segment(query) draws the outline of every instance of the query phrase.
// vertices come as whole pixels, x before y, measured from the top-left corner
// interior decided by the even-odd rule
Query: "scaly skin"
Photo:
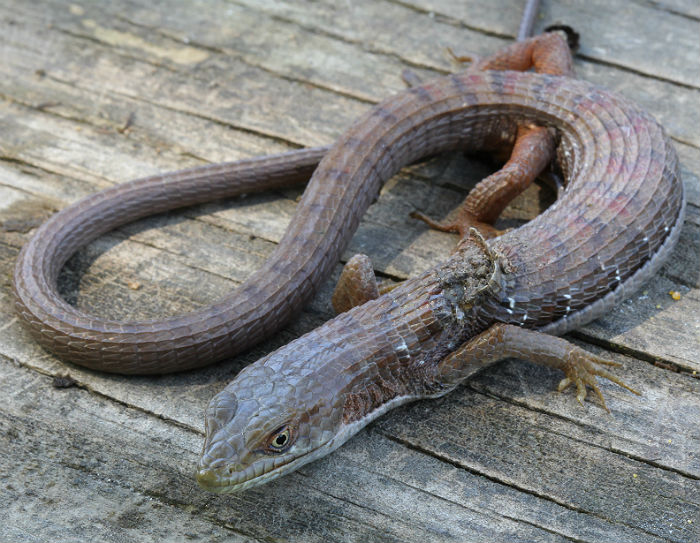
[[[42,226],[23,250],[16,265],[15,286],[17,311],[40,343],[63,358],[95,369],[124,373],[162,373],[202,366],[241,351],[282,326],[327,276],[381,185],[404,165],[444,150],[490,148],[494,141],[513,144],[518,130],[537,124],[556,134],[558,161],[568,185],[556,203],[533,221],[486,244],[478,235],[465,238],[452,258],[380,297],[348,312],[248,367],[213,400],[207,412],[207,436],[197,479],[215,492],[238,490],[272,479],[333,450],[375,417],[406,401],[443,394],[485,364],[512,353],[562,369],[582,400],[595,375],[611,378],[598,365],[605,362],[577,350],[563,340],[514,328],[523,327],[559,335],[601,315],[659,269],[679,238],[685,203],[676,154],[660,126],[634,104],[585,82],[551,75],[505,71],[468,73],[440,78],[402,93],[376,106],[353,126],[323,157],[277,250],[264,268],[232,295],[197,312],[160,321],[128,323],[95,319],[62,301],[56,291],[56,278],[63,264],[78,247],[118,225],[160,211],[260,188],[296,183],[310,173],[326,149],[315,149],[139,180],[105,191],[67,208]],[[510,52],[534,46],[525,41]]]
[[[411,400],[444,394],[475,371],[500,358],[514,354],[562,369],[566,375],[561,388],[575,382],[581,402],[587,385],[596,385],[594,376],[613,377],[598,365],[607,363],[560,339],[533,332],[518,333],[520,326],[560,334],[596,318],[658,270],[678,240],[684,212],[684,198],[676,154],[660,126],[636,105],[585,82],[547,75],[513,72],[482,72],[445,77],[406,92],[379,105],[350,129],[323,159],[314,177],[341,180],[345,190],[362,197],[352,179],[372,179],[377,187],[407,163],[446,149],[475,148],[495,135],[506,133],[513,139],[519,125],[532,122],[555,128],[559,142],[558,157],[568,185],[556,203],[529,223],[486,244],[476,236],[465,239],[449,260],[376,299],[354,308],[250,366],[213,399],[207,411],[206,440],[197,477],[202,486],[217,493],[241,490],[273,479],[334,450],[367,423],[394,406]]]
[[[62,359],[97,370],[125,374],[160,374],[200,367],[232,356],[257,343],[283,326],[313,294],[335,264],[369,204],[377,196],[379,185],[376,178],[351,179],[328,173],[313,176],[284,237],[265,265],[236,291],[217,302],[189,314],[145,322],[124,322],[102,319],[87,314],[66,303],[57,292],[57,277],[66,260],[79,248],[98,236],[119,226],[152,214],[212,200],[302,182],[311,175],[328,148],[301,150],[281,155],[208,166],[141,179],[113,187],[77,202],[51,217],[22,249],[15,266],[14,287],[17,313],[39,343]],[[562,40],[552,33],[519,44],[492,58],[495,66],[508,66],[507,58],[513,57],[512,67],[520,69],[528,66],[534,53],[539,50],[538,69],[568,71],[568,56],[534,44]],[[490,61],[485,58],[480,67],[488,67]],[[351,141],[345,151],[352,153]],[[352,187],[343,187],[350,180]]]

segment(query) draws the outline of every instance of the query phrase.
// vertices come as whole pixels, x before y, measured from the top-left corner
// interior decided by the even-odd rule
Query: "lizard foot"
[[[439,231],[457,233],[463,238],[467,237],[471,227],[476,228],[485,239],[490,239],[502,235],[505,231],[499,230],[487,223],[480,221],[475,218],[466,210],[460,209],[458,215],[454,221],[436,221],[419,211],[414,211],[409,215],[413,218],[423,221],[431,228]]]
[[[620,367],[621,364],[597,356],[573,345],[562,367],[566,377],[560,381],[557,389],[561,392],[573,384],[577,390],[576,398],[582,406],[587,394],[587,386],[594,390],[605,410],[610,412],[598,386],[596,377],[602,377],[640,396],[640,393],[600,366]]]

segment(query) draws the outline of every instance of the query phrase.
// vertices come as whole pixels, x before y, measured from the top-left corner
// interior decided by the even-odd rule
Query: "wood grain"
[[[483,55],[512,40],[520,14],[518,2],[379,1],[290,3],[257,0],[165,3],[48,1],[38,3],[9,0],[0,7],[0,392],[5,399],[0,410],[0,495],[8,506],[0,514],[0,540],[136,540],[471,541],[696,541],[700,533],[700,392],[696,372],[700,370],[700,109],[698,13],[694,2],[544,2],[538,29],[558,19],[576,26],[583,36],[578,75],[634,98],[659,118],[678,145],[690,204],[679,248],[657,278],[608,315],[574,334],[576,341],[625,364],[617,373],[645,394],[640,398],[603,383],[612,416],[592,403],[580,408],[572,395],[554,392],[559,375],[516,360],[497,365],[443,400],[421,402],[390,413],[331,456],[275,483],[232,497],[209,496],[198,489],[191,475],[202,438],[203,410],[208,399],[248,363],[328,319],[333,277],[294,324],[270,341],[229,362],[197,372],[154,378],[108,377],[59,362],[36,346],[13,317],[9,287],[15,255],[41,219],[85,195],[130,178],[200,164],[329,143],[371,104],[403,87],[399,72],[408,67],[425,77],[455,70],[443,47]],[[61,278],[62,293],[78,306],[101,314],[133,319],[177,313],[210,302],[254,272],[280,239],[300,191],[290,190],[216,203],[147,219],[103,237],[71,259]],[[427,229],[407,216],[416,207],[438,218],[450,212],[468,186],[488,172],[488,164],[448,156],[406,169],[386,186],[366,216],[344,259],[359,251],[369,254],[382,277],[401,281],[449,253],[455,239]],[[512,226],[541,210],[548,200],[547,189],[535,187],[509,209],[503,224]],[[79,387],[54,390],[51,378],[69,372]]]

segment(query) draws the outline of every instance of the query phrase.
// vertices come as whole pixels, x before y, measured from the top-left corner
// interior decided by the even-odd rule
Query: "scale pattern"
[[[479,322],[504,322],[561,333],[595,318],[657,270],[678,239],[685,201],[675,153],[663,130],[649,115],[630,102],[583,81],[543,74],[506,71],[465,73],[441,78],[403,92],[373,108],[330,149],[314,149],[143,179],[115,187],[70,206],[43,225],[23,249],[16,264],[15,285],[17,311],[42,346],[71,362],[105,371],[121,373],[163,373],[199,367],[235,354],[279,329],[313,293],[334,266],[380,186],[406,164],[444,150],[482,148],[488,140],[514,138],[518,124],[533,123],[556,128],[559,161],[567,179],[567,188],[555,204],[528,224],[493,241],[491,247],[508,261],[510,269],[499,295],[484,300],[478,311]],[[157,212],[253,190],[297,182],[311,174],[322,155],[285,236],[265,266],[233,294],[196,312],[158,321],[124,323],[94,318],[65,303],[56,292],[56,277],[68,257],[84,243],[119,225]],[[337,333],[346,323],[343,316],[327,325]]]

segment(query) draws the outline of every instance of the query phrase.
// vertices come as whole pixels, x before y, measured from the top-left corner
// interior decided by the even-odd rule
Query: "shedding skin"
[[[411,212],[411,216],[424,222],[436,230],[457,233],[464,239],[468,236],[470,228],[476,228],[486,240],[502,234],[492,224],[512,200],[529,187],[532,182],[542,173],[555,157],[555,139],[550,129],[532,124],[523,124],[518,127],[516,137],[508,160],[501,169],[479,182],[470,192],[458,208],[450,221],[437,221],[418,211]],[[548,33],[515,43],[492,55],[482,59],[469,56],[457,56],[449,49],[450,54],[459,62],[473,62],[468,71],[501,70],[527,71],[531,69],[536,72],[572,77],[574,73],[571,52],[563,35],[559,33]],[[369,258],[364,255],[355,255],[345,266],[333,294],[332,303],[335,311],[339,313],[378,297],[380,293]],[[409,87],[415,87],[421,84],[420,78],[411,70],[404,70],[401,76]],[[491,145],[498,148],[500,142],[495,141]]]
[[[560,370],[566,375],[557,386],[560,393],[574,384],[578,401],[582,406],[587,394],[587,386],[594,391],[604,409],[610,412],[595,377],[602,377],[636,394],[641,394],[603,367],[621,367],[619,363],[594,355],[562,338],[508,324],[496,323],[477,336],[467,341],[438,364],[437,380],[445,389],[452,389],[475,372],[505,358],[516,358]],[[379,297],[380,290],[369,257],[359,254],[350,259],[344,268],[333,295],[333,306],[337,313],[342,313]],[[458,247],[470,243],[480,244],[492,260],[497,260],[498,256],[491,253],[479,231],[472,227]]]
[[[460,382],[474,371],[474,367],[489,365],[501,359],[512,357],[523,359],[563,371],[565,375],[558,388],[561,392],[573,384],[576,388],[578,400],[582,405],[589,387],[595,392],[605,410],[609,411],[596,382],[596,376],[605,378],[635,393],[640,394],[600,366],[619,366],[619,364],[596,356],[563,339],[514,326],[498,323],[466,343],[440,363],[441,373],[446,382]],[[486,239],[498,236],[501,232],[492,226],[505,207],[540,175],[555,157],[555,139],[550,129],[532,124],[519,125],[510,157],[502,168],[476,185],[464,200],[451,221],[436,221],[417,211],[410,214],[437,230],[458,233],[464,242],[475,228]],[[510,45],[497,53],[483,59],[451,54],[459,62],[472,61],[469,71],[498,70],[533,71],[555,75],[574,76],[573,62],[568,44],[560,33],[549,33]],[[351,258],[344,268],[333,295],[333,306],[338,314],[375,299],[381,294],[369,257],[358,254]],[[417,86],[420,82],[412,72],[405,72],[401,75],[409,86]]]
[[[369,262],[349,266],[347,283],[364,282],[361,296],[340,294],[342,314],[242,370],[212,401],[206,411],[206,438],[197,474],[200,485],[214,492],[234,492],[269,482],[335,450],[371,421],[405,402],[444,395],[485,366],[506,357],[519,357],[562,370],[561,391],[573,385],[581,403],[591,387],[606,409],[596,378],[608,379],[632,391],[630,387],[606,370],[615,363],[590,354],[570,343],[543,333],[564,333],[598,317],[656,273],[678,242],[686,204],[675,151],[657,122],[631,102],[588,83],[568,78],[532,73],[479,71],[440,78],[402,93],[378,105],[344,134],[317,167],[311,185],[332,196],[328,183],[368,205],[380,185],[406,164],[441,151],[467,148],[482,149],[484,140],[502,141],[504,132],[514,141],[518,126],[537,122],[557,130],[559,164],[567,185],[556,204],[518,229],[488,241],[471,228],[450,257],[377,297]],[[331,219],[348,211],[347,203],[320,214]],[[301,239],[320,230],[315,224],[293,238]],[[360,181],[375,183],[371,192]],[[312,210],[329,210],[315,202]]]

